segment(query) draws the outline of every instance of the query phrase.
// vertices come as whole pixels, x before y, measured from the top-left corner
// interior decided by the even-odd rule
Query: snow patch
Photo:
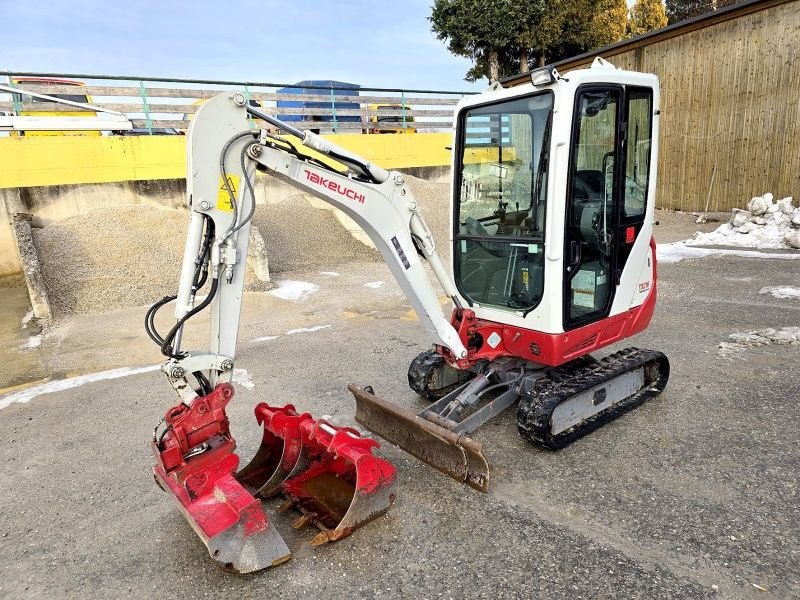
[[[286,332],[286,335],[291,335],[299,333],[314,332],[331,327],[330,323],[325,325],[314,326],[306,328],[302,328],[292,329]]]
[[[21,323],[21,327],[22,329],[26,329],[31,320],[34,318],[34,313],[32,309],[26,313],[22,319]]]
[[[332,277],[338,277],[340,273],[328,271],[321,271],[320,274],[325,276]]]
[[[308,282],[287,280],[277,282],[279,288],[266,292],[274,296],[285,300],[300,301],[305,300],[311,294],[319,290],[319,286]]]
[[[232,377],[232,382],[250,390],[254,389],[255,384],[252,380],[251,376],[246,369],[239,368],[235,368]]]
[[[104,371],[50,382],[8,394],[0,399],[0,409],[6,408],[12,404],[29,402],[38,396],[75,388],[90,383],[106,380],[110,380],[159,370],[161,365],[153,365],[145,367],[135,368],[127,367]]]
[[[278,338],[280,336],[263,336],[261,337],[254,338],[250,340],[248,341],[252,343],[257,343],[269,341],[273,340]]]
[[[657,262],[665,264],[676,263],[685,259],[698,258],[702,258],[713,255],[724,255],[750,258],[779,259],[789,260],[794,259],[800,259],[800,253],[773,253],[750,250],[736,250],[717,248],[706,248],[688,245],[690,241],[681,241],[667,244],[657,244]]]
[[[768,193],[761,196],[753,197],[747,204],[747,210],[735,209],[729,222],[708,233],[697,232],[686,244],[692,246],[729,246],[764,249],[787,249],[800,247],[800,208],[794,208],[791,196],[773,203],[773,194]]]
[[[759,292],[759,294],[769,294],[778,299],[800,299],[800,288],[788,286],[770,286],[768,287],[763,287]]]
[[[29,350],[37,348],[41,346],[43,339],[42,335],[35,335],[29,337],[26,341],[20,348],[22,350]]]
[[[745,332],[733,333],[728,336],[730,341],[719,342],[717,354],[719,357],[730,358],[737,356],[745,350],[754,347],[769,345],[785,345],[800,346],[800,327],[791,326],[778,329],[770,328]]]
[[[383,281],[377,281],[373,282],[369,282],[363,285],[366,287],[372,289],[378,289],[382,288],[385,284],[385,282]]]

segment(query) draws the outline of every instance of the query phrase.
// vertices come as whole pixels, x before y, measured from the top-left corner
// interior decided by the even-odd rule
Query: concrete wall
[[[17,275],[22,269],[14,239],[12,222],[14,213],[26,213],[33,216],[32,226],[42,226],[95,208],[137,204],[176,208],[185,205],[185,136],[102,137],[53,137],[0,138],[0,276]],[[335,141],[383,166],[437,182],[449,180],[449,154],[450,134],[418,134],[414,135],[339,135]],[[274,203],[298,194],[298,190],[273,178],[259,174],[256,181],[256,197],[259,204]],[[333,211],[336,218],[356,237],[363,240],[357,227],[338,211]],[[321,202],[318,208],[329,208]]]
[[[25,188],[57,185],[159,180],[184,178],[186,166],[186,136],[34,136],[0,138],[0,188]],[[396,169],[427,167],[438,167],[449,165],[450,151],[445,148],[451,145],[452,137],[450,133],[422,133],[403,135],[369,135],[347,134],[322,136],[385,168]]]

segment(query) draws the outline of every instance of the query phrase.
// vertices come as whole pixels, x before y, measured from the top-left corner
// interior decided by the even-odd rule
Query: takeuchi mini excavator
[[[291,552],[262,507],[260,499],[283,495],[283,509],[299,511],[296,527],[312,524],[320,529],[311,544],[337,540],[386,511],[396,496],[395,467],[375,453],[379,443],[351,428],[337,426],[287,406],[259,403],[254,412],[263,430],[262,443],[252,460],[241,469],[225,410],[234,393],[232,383],[250,224],[255,208],[253,177],[259,169],[333,205],[354,219],[375,244],[434,343],[412,361],[407,375],[411,389],[431,403],[418,414],[380,398],[370,387],[348,386],[356,401],[356,422],[418,458],[480,491],[488,488],[489,468],[480,444],[468,436],[483,423],[516,403],[519,435],[545,448],[559,449],[663,391],[670,365],[660,352],[628,348],[598,359],[589,354],[645,330],[651,320],[656,300],[655,244],[652,237],[659,116],[659,85],[655,75],[618,70],[600,58],[589,68],[561,75],[551,67],[531,72],[531,83],[506,90],[498,86],[460,101],[455,110],[451,199],[451,265],[445,265],[403,174],[387,171],[309,131],[298,130],[250,105],[242,93],[220,94],[201,106],[188,131],[187,189],[191,218],[177,296],[165,296],[146,313],[146,330],[167,358],[162,369],[181,401],[169,410],[153,432],[156,481],[177,503],[216,561],[231,571],[250,572],[285,561]],[[183,349],[182,336],[188,320],[207,308],[210,312],[209,348],[201,351]],[[163,335],[154,327],[157,310],[171,302],[175,305],[175,325]],[[425,266],[454,305],[451,314],[445,316]],[[254,119],[266,126],[250,128]]]

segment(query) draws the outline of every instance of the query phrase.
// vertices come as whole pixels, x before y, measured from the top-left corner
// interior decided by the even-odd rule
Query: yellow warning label
[[[218,184],[218,191],[216,207],[219,210],[229,212],[233,212],[233,204],[231,201],[231,195],[226,187],[224,179],[220,176]],[[228,175],[227,178],[229,186],[234,198],[238,197],[240,177],[236,175]]]

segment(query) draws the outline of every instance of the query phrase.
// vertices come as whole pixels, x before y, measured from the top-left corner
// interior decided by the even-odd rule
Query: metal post
[[[11,93],[13,110],[18,117],[22,111],[21,95]],[[9,87],[17,87],[14,82],[13,77],[10,73],[8,76],[8,83]]]
[[[147,98],[147,94],[144,82],[140,80],[139,83],[139,91],[142,102],[143,112],[145,116],[146,127],[148,130],[148,134],[152,136],[152,122],[150,114],[149,106]]]
[[[250,106],[250,102],[251,98],[248,85],[244,84],[244,94],[245,98],[246,106]],[[248,112],[247,117],[248,124],[250,129],[254,129],[255,125],[252,117]]]
[[[331,99],[332,115],[333,129],[333,133],[337,133],[338,128],[337,123],[337,119],[335,105],[335,95],[333,87],[331,87]]]
[[[404,130],[407,128],[406,117],[405,93],[406,92],[402,91],[401,90],[401,99],[402,121],[402,127]]]

